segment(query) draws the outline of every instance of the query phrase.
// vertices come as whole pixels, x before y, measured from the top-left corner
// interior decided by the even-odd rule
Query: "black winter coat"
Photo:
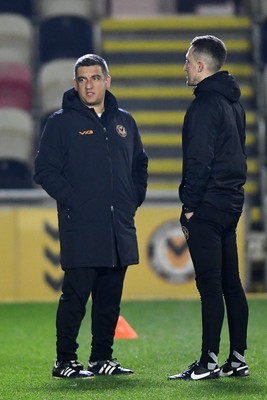
[[[241,213],[244,201],[244,187],[247,171],[245,145],[245,113],[239,101],[240,95],[240,90],[234,78],[226,70],[214,74],[200,82],[194,90],[195,98],[188,109],[185,116],[182,136],[183,140],[183,171],[182,180],[179,190],[180,198],[187,212],[196,210],[202,204],[214,207],[226,212]]]
[[[63,95],[63,108],[49,117],[43,132],[35,162],[35,182],[43,187],[51,197],[57,201],[61,256],[61,264],[63,269],[79,267],[115,267],[119,263],[124,266],[139,263],[138,249],[134,219],[136,208],[141,205],[145,198],[147,185],[147,168],[148,162],[135,121],[129,113],[124,110],[118,108],[116,99],[110,92],[106,90],[105,109],[100,119],[94,110],[87,107],[81,102],[77,93],[73,88]]]

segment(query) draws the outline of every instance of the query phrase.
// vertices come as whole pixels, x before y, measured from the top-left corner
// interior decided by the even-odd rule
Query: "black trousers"
[[[90,360],[95,361],[111,359],[114,340],[114,335],[116,326],[120,312],[120,305],[125,275],[127,267],[105,268],[83,268],[67,269],[65,272],[62,289],[62,294],[59,301],[56,319],[57,343],[56,342],[57,354],[57,359],[60,361],[77,360],[77,356],[76,352],[78,348],[77,338],[81,324],[86,312],[86,305],[91,294],[92,298],[91,319],[91,332],[92,336]]]
[[[223,212],[212,207],[200,206],[188,221],[182,211],[181,224],[186,237],[196,276],[196,284],[201,297],[202,311],[202,354],[211,351],[215,353],[219,353],[219,348],[221,332],[224,316],[224,302],[226,306],[228,323],[230,344],[230,352],[234,350],[243,352],[247,347],[248,305],[240,279],[239,272],[237,247],[236,238],[236,229],[240,215],[227,213]]]

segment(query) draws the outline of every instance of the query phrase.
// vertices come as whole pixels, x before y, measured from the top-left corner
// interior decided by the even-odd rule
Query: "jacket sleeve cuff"
[[[183,207],[182,208],[184,213],[188,213],[193,212],[196,210],[194,209],[183,205]]]

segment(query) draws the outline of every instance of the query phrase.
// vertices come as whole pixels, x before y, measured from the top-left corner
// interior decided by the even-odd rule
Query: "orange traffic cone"
[[[119,317],[115,331],[115,339],[133,339],[138,338],[138,337],[137,333],[134,330],[121,315]]]

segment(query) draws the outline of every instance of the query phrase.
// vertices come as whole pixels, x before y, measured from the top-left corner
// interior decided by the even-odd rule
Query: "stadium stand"
[[[56,0],[58,1],[52,0],[39,0],[37,3],[37,13],[41,19],[54,17],[57,16],[69,15],[74,16],[78,16],[89,19],[91,15],[92,2],[87,0]]]
[[[230,64],[225,66],[239,79],[243,96],[243,103],[247,111],[248,126],[249,168],[249,180],[247,186],[247,192],[254,200],[258,195],[258,188],[256,182],[259,172],[255,155],[257,151],[257,141],[255,133],[255,94],[253,88],[253,70],[251,66],[250,22],[248,18],[242,17],[197,17],[183,17],[144,19],[127,19],[119,21],[115,19],[102,20],[102,52],[110,64],[110,70],[113,81],[112,89],[117,96],[121,105],[130,110],[136,118],[139,127],[150,158],[150,189],[176,189],[181,176],[182,161],[181,144],[181,128],[185,111],[192,98],[192,91],[185,85],[185,74],[183,70],[185,55],[191,40],[194,36],[210,32],[224,39],[229,51],[228,59]]]
[[[251,23],[248,17],[205,17],[183,16],[183,17],[144,19],[128,19],[122,20],[110,19],[102,20],[102,50],[105,57],[109,60],[111,75],[113,79],[112,90],[117,96],[121,105],[131,110],[137,121],[150,159],[149,168],[150,179],[149,184],[150,189],[163,190],[176,190],[182,173],[181,128],[185,111],[192,98],[192,92],[185,84],[185,74],[183,70],[185,55],[191,40],[194,36],[211,32],[224,40],[228,49],[228,64],[224,67],[236,76],[241,86],[243,104],[247,112],[247,132],[248,166],[249,173],[246,187],[247,201],[249,205],[250,223],[253,227],[262,223],[261,204],[260,170],[258,157],[258,145],[256,111],[256,102],[252,61],[251,34]]]
[[[9,107],[2,107],[0,110],[0,172],[0,189],[13,188],[33,188],[31,163],[32,158],[34,130],[33,120],[31,114],[21,109]]]
[[[185,54],[191,39],[197,34],[213,33],[224,40],[229,50],[229,63],[226,67],[237,77],[241,86],[243,103],[247,112],[247,137],[249,177],[246,187],[246,214],[250,216],[246,221],[246,238],[248,245],[248,264],[258,263],[260,257],[262,266],[267,270],[264,249],[259,256],[258,248],[266,249],[267,218],[264,206],[267,202],[266,166],[267,143],[266,139],[267,45],[267,0],[233,0],[236,10],[243,10],[239,16],[205,17],[195,14],[198,4],[215,3],[209,0],[179,0],[174,17],[161,15],[157,18],[132,18],[118,19],[114,16],[98,21],[105,13],[99,9],[104,5],[110,14],[112,0],[0,0],[0,188],[32,187],[31,168],[39,132],[50,113],[61,107],[62,93],[72,85],[72,73],[74,60],[86,53],[95,51],[107,58],[112,78],[112,90],[117,97],[121,106],[127,108],[136,119],[149,157],[149,186],[150,192],[163,194],[157,201],[167,201],[169,194],[173,195],[178,202],[177,187],[180,181],[182,164],[181,159],[181,128],[185,111],[192,98],[191,90],[186,87],[183,66]],[[4,63],[27,66],[34,91],[30,101],[30,89],[27,85],[27,71],[21,72],[21,80],[17,87],[5,78]],[[13,112],[14,131],[3,122],[11,105]],[[17,147],[21,147],[21,154],[7,142],[13,137]],[[252,266],[247,268],[249,276],[254,274]],[[28,125],[28,139],[22,127]],[[13,89],[13,93],[7,93],[9,83]],[[21,91],[24,84],[25,88],[24,98]],[[263,192],[266,197],[265,204],[262,196]],[[267,271],[265,279],[267,288]],[[189,8],[192,15],[187,14]],[[227,2],[220,0],[216,3]]]
[[[30,18],[33,16],[34,12],[34,7],[35,1],[33,0],[0,0],[0,13],[11,13],[20,14]]]
[[[0,61],[20,63],[23,63],[30,66],[32,62],[33,50],[33,29],[31,21],[25,17],[18,14],[7,14],[3,13],[5,14],[0,14]]]
[[[40,25],[39,58],[39,62],[42,64],[51,60],[61,58],[77,58],[86,53],[93,52],[93,31],[92,26],[88,20],[84,18],[75,16],[57,16],[41,21]]]
[[[27,111],[30,111],[32,103],[32,82],[33,78],[31,69],[27,65],[23,64],[14,63],[0,62],[0,107],[10,107],[21,108]]]
[[[76,59],[58,59],[45,63],[40,69],[38,75],[38,89],[40,104],[42,112],[42,116],[60,108],[61,108],[62,98],[63,92],[73,87],[73,67]]]
[[[0,0],[0,189],[24,189],[33,187],[32,174],[32,166],[34,147],[34,119],[32,115],[33,103],[33,89],[34,75],[33,68],[35,52],[34,53],[35,45],[34,28],[32,20],[34,7],[34,2],[29,0],[7,1]]]

